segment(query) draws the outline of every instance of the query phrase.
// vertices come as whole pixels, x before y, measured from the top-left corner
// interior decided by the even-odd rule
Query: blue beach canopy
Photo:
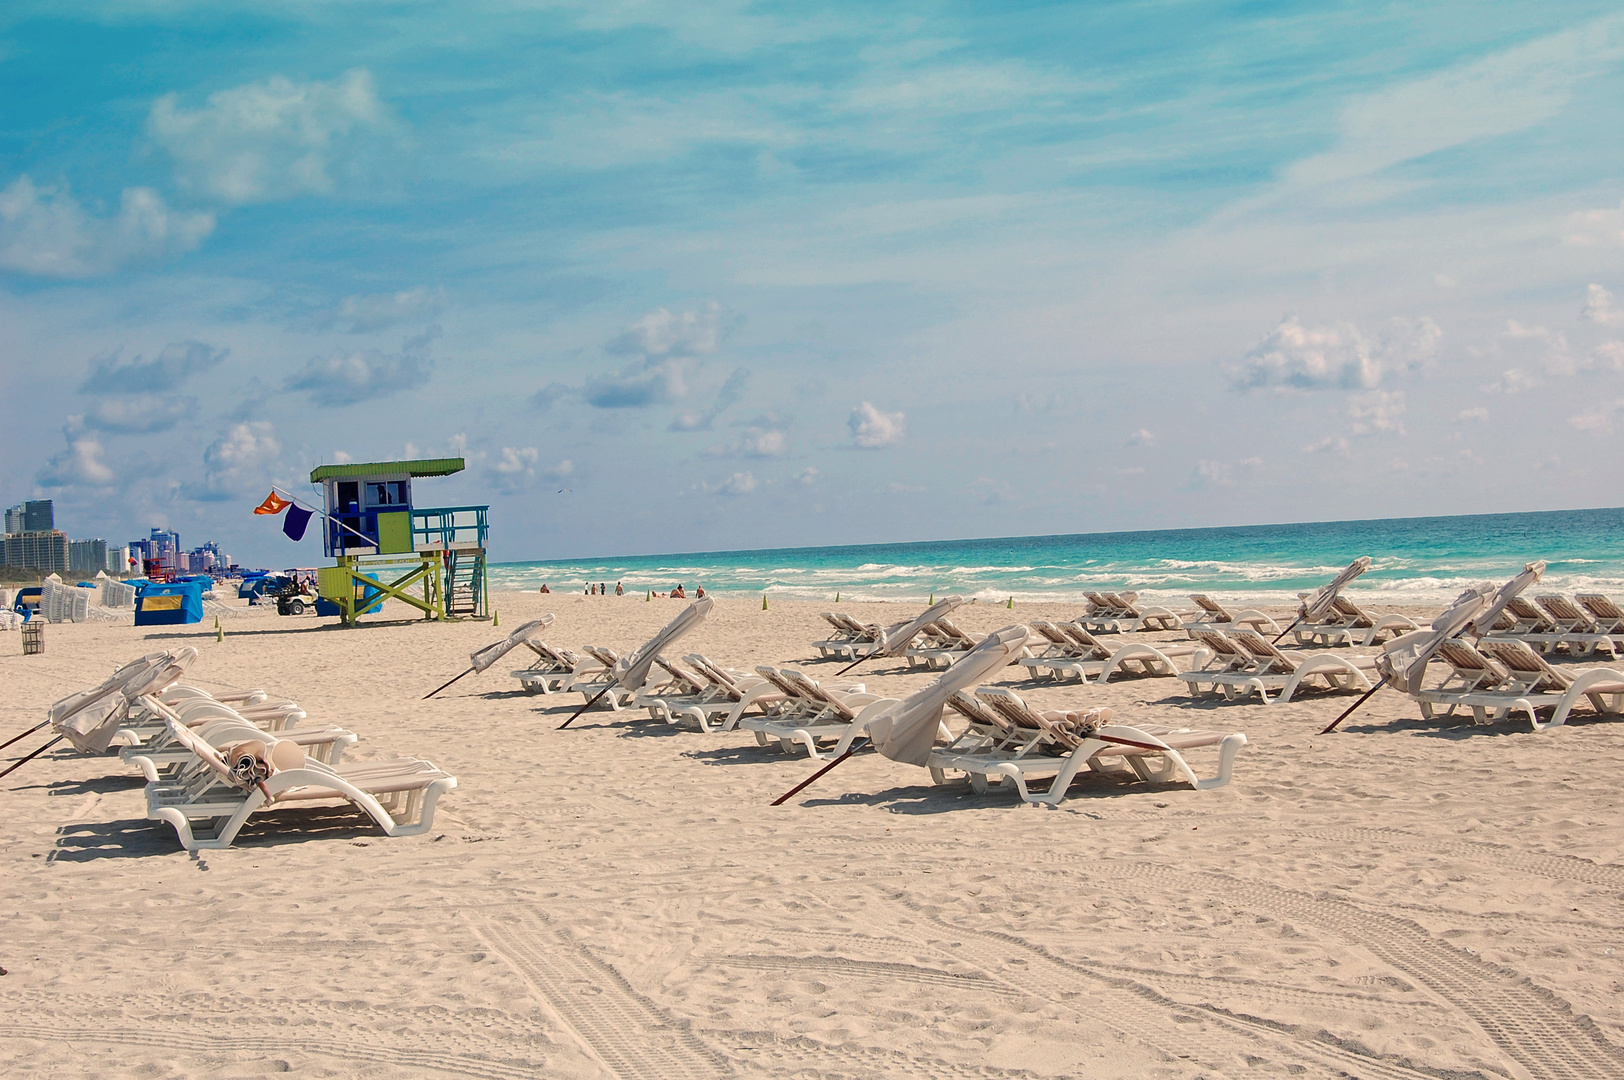
[[[203,584],[200,580],[168,583],[149,583],[140,589],[136,600],[135,625],[167,625],[200,623],[203,616],[202,600]]]

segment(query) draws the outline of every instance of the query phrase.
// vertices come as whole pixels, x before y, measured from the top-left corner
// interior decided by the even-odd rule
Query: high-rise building
[[[24,503],[24,532],[43,532],[55,530],[53,500],[33,500]]]
[[[130,572],[129,559],[131,549],[127,546],[116,546],[107,548],[105,569],[108,573],[122,575]]]
[[[4,533],[8,534],[25,532],[25,506],[21,504],[5,509]]]
[[[165,555],[172,556],[180,552],[180,539],[178,533],[173,531],[160,529],[151,529],[149,542],[150,551],[149,558],[158,558]]]
[[[45,572],[69,573],[69,540],[65,533],[55,530],[42,531],[27,531],[15,534],[8,534],[5,539],[5,563],[10,566],[39,570]]]
[[[74,572],[94,573],[106,569],[108,549],[106,540],[100,538],[70,541],[69,546],[69,569]]]

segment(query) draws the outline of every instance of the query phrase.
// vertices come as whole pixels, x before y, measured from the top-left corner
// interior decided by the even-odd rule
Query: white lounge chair
[[[860,684],[845,690],[826,688],[797,670],[761,665],[755,671],[784,695],[780,707],[769,715],[743,718],[736,726],[753,732],[761,745],[777,744],[785,753],[796,753],[796,747],[804,748],[810,758],[819,759],[841,755],[862,732],[867,719],[894,705],[896,700],[867,692]],[[829,743],[835,744],[832,750],[824,748]]]
[[[629,705],[635,697],[635,691],[626,689],[613,679],[612,670],[620,658],[613,649],[589,645],[583,648],[583,654],[578,660],[563,688],[564,692],[582,692],[585,701],[591,703],[602,691],[602,696],[598,699],[603,708],[617,712]]]
[[[1144,677],[1174,677],[1180,672],[1179,661],[1184,661],[1186,667],[1202,665],[1210,653],[1205,647],[1183,643],[1158,644],[1134,643],[1111,646],[1096,640],[1081,623],[1058,624],[1034,620],[1029,626],[1044,639],[1046,646],[1041,655],[1018,660],[1034,677],[1061,680],[1074,676],[1084,683],[1093,675],[1095,683],[1104,683],[1120,671]]]
[[[1378,644],[1388,635],[1396,636],[1419,629],[1418,624],[1408,617],[1397,614],[1380,615],[1367,612],[1346,596],[1339,594],[1331,600],[1327,616],[1318,623],[1300,623],[1292,629],[1295,639],[1301,645],[1320,644],[1327,647],[1343,645],[1369,647]]]
[[[1138,605],[1136,592],[1120,593],[1085,593],[1085,597],[1090,601],[1091,609],[1076,621],[1092,632],[1129,633],[1144,631],[1166,631],[1182,629],[1182,623],[1179,614],[1165,607]]]
[[[1491,638],[1479,642],[1478,649],[1497,662],[1506,674],[1506,681],[1495,689],[1479,692],[1484,701],[1468,700],[1474,709],[1474,719],[1480,723],[1500,719],[1515,711],[1525,712],[1534,730],[1539,731],[1564,724],[1574,705],[1586,699],[1598,714],[1617,715],[1624,711],[1624,672],[1608,668],[1592,668],[1572,672],[1552,667],[1523,640]],[[1541,723],[1537,713],[1548,706],[1552,711],[1551,721]]]
[[[339,765],[344,750],[359,740],[355,733],[336,727],[292,730],[282,729],[273,733],[250,721],[236,715],[215,715],[194,724],[182,710],[176,709],[176,717],[202,739],[217,748],[258,739],[274,738],[300,747],[308,759],[330,766]],[[195,757],[189,746],[173,737],[166,722],[164,733],[135,746],[123,746],[119,757],[140,770],[149,783],[171,782],[181,766]]]
[[[827,658],[839,658],[854,660],[878,647],[884,629],[878,625],[862,623],[843,613],[835,612],[824,612],[820,615],[831,625],[833,632],[827,640],[812,643],[820,655]]]
[[[1535,597],[1535,602],[1547,615],[1554,629],[1545,634],[1528,633],[1511,635],[1539,648],[1542,653],[1559,648],[1574,655],[1585,655],[1596,652],[1606,652],[1611,658],[1616,653],[1613,636],[1604,632],[1589,612],[1560,594],[1549,594]]]
[[[296,767],[273,770],[259,782],[246,782],[227,762],[221,752],[177,720],[171,720],[170,731],[176,741],[188,747],[195,758],[172,783],[150,783],[146,790],[147,818],[171,823],[187,851],[228,848],[244,823],[257,810],[308,801],[344,799],[366,812],[391,836],[419,835],[432,827],[434,809],[441,795],[456,787],[456,780],[429,762],[413,759],[332,767],[308,760],[299,752]],[[274,736],[264,740],[268,757],[280,757]]]
[[[931,752],[928,764],[936,783],[946,783],[950,772],[965,772],[974,790],[985,792],[1009,779],[1024,802],[1055,805],[1062,801],[1074,777],[1083,769],[1154,782],[1187,782],[1200,791],[1228,784],[1235,757],[1247,741],[1244,734],[1209,732],[1152,725],[1138,726],[1111,723],[1111,709],[1095,709],[1084,712],[1034,711],[1016,694],[1004,688],[977,688],[974,700],[961,693],[949,699],[949,705],[970,721],[966,729],[952,742]],[[1203,781],[1182,756],[1190,749],[1218,746],[1219,758],[1217,774]],[[1046,792],[1033,793],[1028,786],[1028,778],[1052,777]]]
[[[1255,609],[1246,609],[1232,613],[1206,594],[1190,594],[1190,599],[1197,604],[1200,611],[1191,617],[1181,619],[1186,630],[1194,628],[1225,630],[1243,626],[1276,636],[1280,633],[1280,627],[1271,617]]]
[[[964,631],[949,619],[944,617],[926,627],[920,636],[916,645],[905,650],[904,655],[910,669],[920,666],[930,669],[944,669],[951,666],[954,661],[972,649],[981,639]]]
[[[541,640],[527,640],[521,642],[533,652],[536,658],[528,667],[510,672],[526,692],[547,694],[564,691],[582,657],[568,649],[554,647]]]
[[[1246,700],[1255,691],[1264,704],[1282,704],[1290,701],[1304,683],[1322,682],[1327,690],[1334,692],[1355,692],[1371,689],[1369,674],[1375,670],[1375,656],[1346,656],[1280,651],[1253,630],[1237,629],[1228,636],[1228,644],[1220,647],[1216,640],[1227,636],[1215,631],[1202,631],[1197,639],[1213,648],[1215,658],[1202,668],[1179,674],[1192,696],[1199,696],[1203,685],[1230,700]],[[1243,667],[1234,665],[1236,646],[1240,652],[1251,654],[1254,663]]]
[[[1575,595],[1575,602],[1579,604],[1589,613],[1596,625],[1596,632],[1609,635],[1614,638],[1615,647],[1619,644],[1619,639],[1624,636],[1624,609],[1603,594],[1583,593]]]

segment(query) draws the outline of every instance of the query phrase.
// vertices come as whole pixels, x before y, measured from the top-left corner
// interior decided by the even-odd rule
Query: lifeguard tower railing
[[[417,551],[434,550],[483,549],[486,545],[488,505],[413,509],[412,544]]]

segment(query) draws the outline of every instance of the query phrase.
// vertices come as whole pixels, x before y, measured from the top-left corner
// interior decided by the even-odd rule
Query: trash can
[[[45,649],[44,633],[47,622],[42,619],[31,619],[22,626],[23,655],[42,655]]]

